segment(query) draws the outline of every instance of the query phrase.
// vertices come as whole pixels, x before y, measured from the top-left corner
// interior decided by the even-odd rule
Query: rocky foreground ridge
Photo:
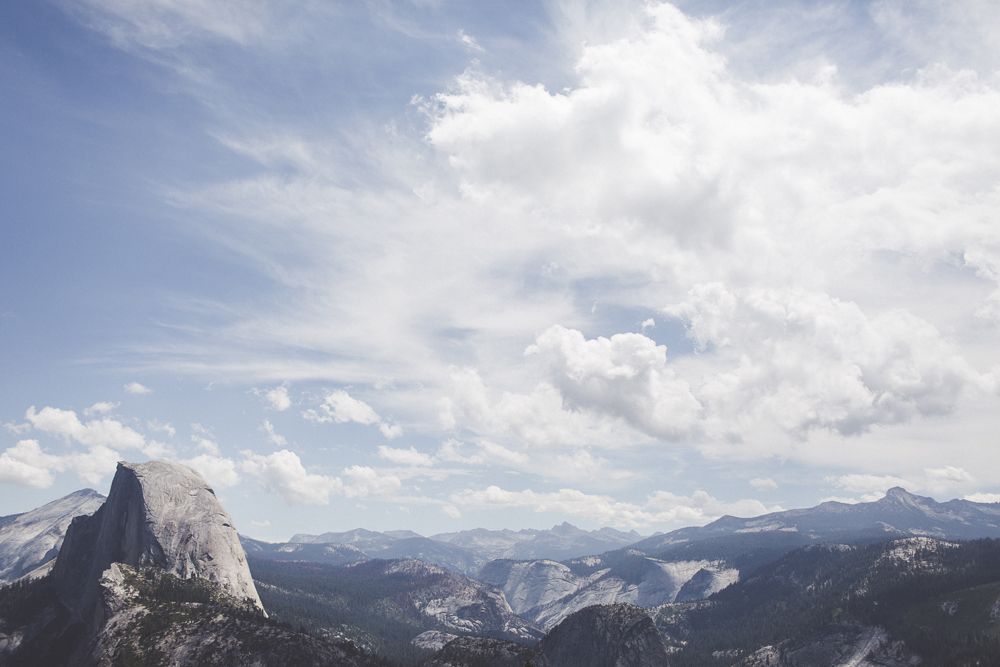
[[[231,519],[199,473],[178,463],[156,461],[142,464],[120,463],[107,500],[93,515],[76,517],[69,527],[52,575],[0,590],[0,667],[27,665],[54,667],[108,667],[120,665],[228,666],[333,665],[340,667],[369,667],[381,663],[349,645],[337,645],[291,629],[266,617]]]
[[[65,533],[71,521],[78,516],[91,514],[98,510],[105,501],[105,496],[91,489],[83,489],[23,514],[0,518],[0,586],[27,577],[40,577],[50,572],[64,539]]]
[[[487,664],[492,667],[522,667],[528,663],[539,667],[665,667],[669,664],[666,647],[648,611],[640,607],[621,603],[591,606],[570,615],[557,626],[535,647],[496,639],[465,637],[452,640],[425,663],[423,667],[474,667]]]

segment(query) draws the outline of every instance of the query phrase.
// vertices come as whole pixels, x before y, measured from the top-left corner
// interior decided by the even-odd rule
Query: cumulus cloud
[[[199,471],[212,489],[223,489],[232,487],[240,483],[241,479],[237,471],[237,464],[233,459],[211,453],[207,453],[179,461]]]
[[[285,449],[265,456],[247,450],[242,452],[244,459],[240,466],[242,471],[257,478],[263,490],[278,495],[289,505],[329,505],[331,494],[342,495],[347,498],[361,498],[372,497],[386,499],[396,496],[402,487],[400,479],[393,475],[381,474],[369,467],[355,465],[343,470],[343,475],[349,480],[345,483],[342,478],[307,472],[298,455]]]
[[[280,447],[283,447],[287,445],[287,439],[283,436],[276,433],[274,427],[268,420],[264,420],[263,425],[257,429],[267,434],[268,441]]]
[[[37,430],[70,439],[89,447],[115,447],[129,449],[144,450],[146,443],[145,437],[118,421],[107,418],[96,419],[82,423],[74,411],[48,407],[42,409],[36,413],[33,405],[26,413],[26,420]]]
[[[412,446],[408,449],[402,449],[392,448],[385,446],[378,446],[378,452],[380,457],[397,464],[409,466],[432,466],[435,462],[434,456],[419,452]]]
[[[314,409],[308,409],[302,413],[306,419],[320,423],[343,423],[354,422],[367,425],[378,424],[381,432],[388,439],[393,439],[402,435],[402,427],[389,423],[381,418],[370,405],[349,395],[345,390],[335,390],[326,396],[318,411]]]
[[[931,60],[902,64],[908,75],[855,91],[827,66],[769,80],[748,78],[721,55],[725,31],[719,21],[692,20],[671,4],[642,3],[635,15],[560,37],[580,45],[564,90],[496,79],[470,68],[445,92],[420,103],[429,125],[417,160],[398,145],[373,147],[373,163],[389,165],[377,178],[400,186],[347,189],[332,173],[343,173],[301,138],[274,133],[225,144],[261,162],[263,174],[176,194],[176,202],[211,216],[234,217],[240,247],[296,298],[272,310],[256,307],[210,335],[231,344],[213,356],[187,349],[191,366],[236,369],[249,375],[366,383],[392,373],[398,380],[400,403],[425,414],[436,399],[441,430],[477,443],[472,454],[444,445],[438,460],[519,461],[521,450],[550,448],[585,468],[615,448],[661,440],[744,456],[804,456],[818,437],[867,439],[909,423],[955,419],[963,400],[991,383],[978,366],[995,362],[995,330],[1000,318],[1000,190],[1000,93],[993,79]],[[255,32],[238,21],[224,28],[217,9],[162,3],[115,12],[99,1],[129,43],[167,43],[183,34],[221,35],[240,44]],[[387,438],[401,432],[366,403],[338,390],[304,415],[318,422],[376,424]],[[657,316],[657,329],[615,334],[591,310],[597,300]],[[879,2],[875,13],[887,36],[909,34],[901,2]],[[697,354],[656,343],[677,323],[685,327]],[[843,477],[841,488],[872,495],[894,480]],[[907,472],[916,485],[969,483],[951,473]],[[914,449],[914,469],[943,470],[939,461]],[[920,1],[919,5],[953,17],[952,4]],[[161,362],[172,368],[182,344]],[[635,327],[631,313],[618,331]]]
[[[248,450],[242,452],[245,458],[241,465],[243,471],[258,478],[261,488],[266,491],[278,495],[289,505],[328,505],[330,494],[343,489],[343,484],[339,478],[310,473],[304,468],[298,455],[287,450],[282,450],[264,457]]]
[[[99,402],[89,408],[85,408],[82,413],[86,416],[90,416],[96,414],[104,414],[110,412],[119,406],[121,403]]]
[[[156,420],[147,422],[147,428],[152,431],[157,431],[164,432],[173,437],[176,433],[176,429],[168,423],[164,423],[162,424]]]
[[[980,492],[964,496],[964,499],[972,502],[983,503],[1000,503],[1000,494],[994,493],[984,493]]]
[[[48,488],[54,483],[54,477],[49,470],[53,468],[59,470],[64,468],[64,461],[58,457],[49,455],[42,451],[37,440],[23,440],[0,454],[0,483],[13,484],[20,486],[35,488]]]
[[[288,386],[284,384],[264,393],[264,399],[272,409],[279,411],[283,411],[287,409],[291,406],[291,400],[288,394]]]
[[[771,478],[754,478],[749,481],[750,485],[760,491],[776,490],[778,488],[778,484]]]
[[[718,356],[732,361],[720,372],[704,374],[698,394],[717,430],[727,428],[726,423],[744,424],[746,429],[762,418],[791,434],[803,435],[814,428],[830,429],[845,435],[861,434],[877,424],[893,424],[907,421],[918,415],[929,416],[951,413],[964,389],[981,383],[981,378],[933,326],[905,311],[891,311],[869,319],[856,304],[796,289],[755,289],[730,291],[718,283],[695,286],[685,302],[666,308],[667,312],[683,319],[688,325],[688,334],[702,351],[713,345]]]
[[[477,451],[473,454],[467,455],[463,454],[463,443],[455,439],[448,439],[442,443],[437,454],[438,458],[444,461],[476,465],[495,463],[505,463],[511,465],[523,465],[529,462],[529,458],[526,454],[509,449],[503,446],[487,440],[480,441],[476,445]]]
[[[137,382],[134,381],[129,383],[124,386],[124,390],[128,393],[133,394],[144,394],[151,393],[153,390]]]
[[[690,433],[702,407],[686,382],[678,377],[666,362],[666,347],[657,345],[644,335],[628,333],[588,340],[578,331],[555,325],[537,337],[535,344],[525,350],[527,356],[538,356],[563,398],[572,404],[623,419],[643,431],[668,440]]]
[[[648,497],[645,505],[616,501],[608,496],[587,494],[573,489],[562,489],[556,492],[506,491],[495,485],[479,491],[468,489],[451,494],[450,499],[455,505],[485,508],[519,507],[532,509],[537,512],[553,512],[589,518],[603,523],[610,522],[620,526],[641,527],[664,522],[705,523],[729,514],[745,517],[757,516],[772,511],[781,511],[780,507],[767,508],[757,500],[741,500],[734,503],[721,502],[702,491],[697,491],[690,497],[676,495],[665,491],[659,491]]]
[[[117,452],[102,444],[91,445],[87,452],[76,451],[63,455],[55,455],[47,453],[41,448],[37,440],[22,440],[0,454],[0,482],[35,488],[49,488],[54,482],[53,472],[69,470],[74,471],[83,482],[96,486],[115,469],[119,456]]]

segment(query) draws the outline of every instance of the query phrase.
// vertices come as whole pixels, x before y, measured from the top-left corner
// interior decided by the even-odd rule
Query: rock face
[[[529,661],[537,667],[668,667],[667,649],[651,617],[645,609],[627,604],[593,605],[572,614],[555,628],[534,648],[512,642],[484,638],[464,637],[451,641],[426,663],[424,667],[521,667]]]
[[[669,602],[702,599],[738,580],[738,571],[720,562],[707,560],[667,562],[637,554],[620,554],[615,558],[593,556],[560,563],[545,560],[533,561],[496,560],[484,567],[477,578],[502,589],[514,613],[535,623],[549,631],[571,614],[592,605],[623,602],[651,608]]]
[[[880,627],[842,624],[829,626],[820,632],[798,641],[786,641],[774,646],[763,647],[739,662],[737,667],[791,667],[801,665],[815,665],[823,667],[913,667],[921,662],[920,657],[907,650],[903,642],[890,640],[888,633]]]
[[[613,604],[588,607],[569,616],[546,636],[539,645],[539,650],[549,667],[666,667],[668,663],[666,647],[651,617],[645,609],[627,604]]]
[[[537,642],[543,635],[540,627],[514,614],[501,591],[481,582],[417,560],[409,559],[389,561],[372,560],[345,566],[344,572],[359,579],[381,580],[390,579],[400,582],[410,582],[407,590],[396,593],[392,601],[402,610],[411,609],[421,616],[434,621],[445,627],[458,631],[531,643]]]
[[[94,513],[101,507],[106,497],[91,489],[84,489],[73,493],[29,512],[9,517],[0,526],[0,585],[7,584],[24,577],[42,576],[50,570],[62,544],[68,526],[75,517]]]
[[[172,462],[154,461],[140,464],[120,462],[107,501],[93,516],[76,517],[70,525],[54,569],[54,582],[61,601],[79,620],[90,617],[100,597],[100,583],[103,573],[115,562],[133,567],[156,566],[182,579],[197,577],[214,582],[227,594],[240,601],[248,599],[254,606],[263,610],[232,520],[199,473],[186,466]]]

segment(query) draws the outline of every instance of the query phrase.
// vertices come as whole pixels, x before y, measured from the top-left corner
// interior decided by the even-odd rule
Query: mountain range
[[[0,572],[13,584],[0,588],[0,665],[201,664],[210,658],[217,664],[320,664],[355,667],[379,665],[377,656],[414,666],[435,652],[428,665],[533,664],[537,667],[590,664],[653,665],[702,665],[753,667],[821,664],[867,666],[990,664],[981,657],[1000,654],[1000,540],[1000,516],[1000,505],[957,500],[941,503],[894,488],[878,501],[853,505],[834,502],[747,519],[725,517],[707,525],[647,537],[605,529],[589,532],[564,523],[546,531],[466,531],[426,538],[410,531],[355,531],[297,536],[287,543],[272,544],[237,535],[231,519],[198,473],[177,463],[121,464],[108,498],[85,489],[26,514],[0,518]],[[486,558],[491,554],[574,553],[588,545],[608,550],[565,558]],[[214,642],[225,649],[206,653]]]

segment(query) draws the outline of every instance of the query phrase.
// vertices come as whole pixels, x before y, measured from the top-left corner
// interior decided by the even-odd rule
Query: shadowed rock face
[[[552,667],[667,667],[668,661],[665,645],[653,621],[645,609],[627,604],[611,604],[588,607],[569,616],[546,636],[539,645],[539,651],[545,658],[546,663]]]
[[[528,660],[537,667],[668,667],[668,654],[664,643],[652,619],[644,608],[628,604],[608,604],[588,607],[569,616],[555,628],[534,648],[508,641],[475,637],[461,637],[448,643],[425,663],[425,667],[522,667]]]
[[[75,518],[69,527],[54,569],[54,579],[60,599],[73,614],[82,619],[90,616],[99,598],[101,576],[115,561],[134,567],[155,565],[183,579],[198,577],[218,583],[224,592],[239,600],[248,599],[262,609],[243,550],[230,517],[199,473],[186,466],[172,462],[154,461],[140,464],[120,462],[106,502],[93,516]]]

